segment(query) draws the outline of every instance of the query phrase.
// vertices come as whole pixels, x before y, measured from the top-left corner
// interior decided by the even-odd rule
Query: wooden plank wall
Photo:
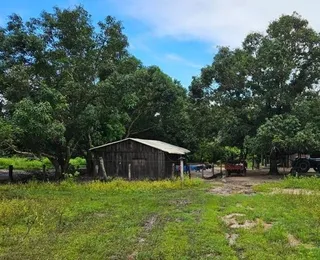
[[[108,177],[109,176],[128,178],[128,165],[131,164],[131,173],[132,179],[151,179],[153,180],[169,178],[171,177],[173,158],[174,163],[178,163],[177,158],[181,157],[177,155],[169,155],[164,152],[149,146],[130,140],[120,142],[109,146],[103,147],[92,152],[98,157],[103,157]]]

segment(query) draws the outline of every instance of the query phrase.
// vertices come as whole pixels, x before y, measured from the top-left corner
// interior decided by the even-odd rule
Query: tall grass
[[[19,157],[9,157],[7,158],[0,158],[0,169],[6,169],[10,166],[8,165],[13,165],[14,169],[27,170],[38,170],[42,169],[42,165],[46,165],[47,168],[53,168],[52,164],[48,158],[43,158],[39,160],[35,159],[31,159]],[[77,168],[78,167],[85,166],[86,162],[84,158],[77,157],[75,158],[70,160],[70,164]]]
[[[129,181],[122,179],[115,179],[109,182],[94,181],[90,182],[80,183],[76,182],[72,179],[67,179],[59,183],[52,182],[44,183],[39,182],[35,181],[31,181],[24,185],[16,184],[7,186],[2,188],[2,190],[14,190],[18,188],[21,190],[29,190],[46,191],[44,190],[59,191],[63,190],[66,191],[76,191],[78,190],[96,192],[139,192],[159,190],[172,190],[201,187],[206,187],[207,185],[200,179],[193,178],[195,179],[187,179],[182,182],[179,180],[172,180],[150,181],[145,180],[141,181]]]
[[[183,186],[179,180],[153,182],[145,181],[129,182],[120,180],[104,183],[100,182],[78,183],[64,181],[60,183],[38,183],[34,181],[26,184],[0,185],[0,259],[142,259],[154,260],[163,259],[314,259],[320,259],[319,240],[320,242],[319,221],[320,212],[319,195],[310,196],[285,194],[246,196],[242,194],[227,196],[212,195],[206,192],[208,183],[204,184],[200,179],[185,180]],[[258,224],[250,229],[241,228],[233,229],[222,220],[231,213],[244,214],[236,219],[237,222],[251,221]],[[313,180],[311,179],[289,179],[284,181],[291,186],[296,186]],[[238,234],[234,244],[229,244],[226,235]],[[293,236],[300,243],[296,246],[291,245],[287,235]],[[264,226],[265,222],[271,225],[267,230]]]
[[[300,177],[298,178],[290,176],[279,182],[271,183],[267,183],[255,186],[254,189],[257,191],[267,192],[275,188],[288,189],[288,188],[297,189],[320,190],[320,178],[316,177]]]

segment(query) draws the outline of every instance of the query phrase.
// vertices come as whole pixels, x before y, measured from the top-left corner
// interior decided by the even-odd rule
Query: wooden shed
[[[154,180],[170,178],[172,176],[173,164],[178,164],[181,157],[185,154],[190,152],[189,150],[157,140],[151,140],[131,138],[125,139],[103,145],[90,149],[94,155],[95,158],[103,158],[105,168],[108,176],[128,178],[129,166],[132,179],[149,179]]]

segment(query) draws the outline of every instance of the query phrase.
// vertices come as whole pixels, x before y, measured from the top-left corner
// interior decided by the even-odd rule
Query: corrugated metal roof
[[[90,149],[90,150],[94,150],[108,146],[121,142],[128,140],[132,140],[146,145],[160,150],[166,152],[170,154],[181,154],[181,155],[185,154],[190,153],[190,151],[184,148],[160,141],[156,140],[139,139],[135,138],[129,138],[106,144],[96,147]]]

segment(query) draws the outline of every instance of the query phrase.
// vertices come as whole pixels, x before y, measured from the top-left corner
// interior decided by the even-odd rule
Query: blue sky
[[[129,39],[130,51],[146,65],[157,65],[170,76],[181,81],[184,86],[188,88],[192,77],[199,74],[201,67],[211,64],[218,45],[227,45],[233,47],[240,46],[245,35],[253,31],[264,31],[269,22],[277,18],[282,14],[290,14],[295,10],[308,20],[315,29],[320,29],[320,23],[317,12],[320,8],[320,1],[314,0],[271,0],[267,1],[245,0],[54,0],[11,0],[1,3],[0,16],[0,26],[5,23],[8,15],[14,12],[19,14],[25,19],[38,16],[42,10],[50,11],[55,6],[66,8],[81,4],[87,9],[92,16],[94,22],[101,20],[108,15],[112,15],[123,22],[125,33]]]

